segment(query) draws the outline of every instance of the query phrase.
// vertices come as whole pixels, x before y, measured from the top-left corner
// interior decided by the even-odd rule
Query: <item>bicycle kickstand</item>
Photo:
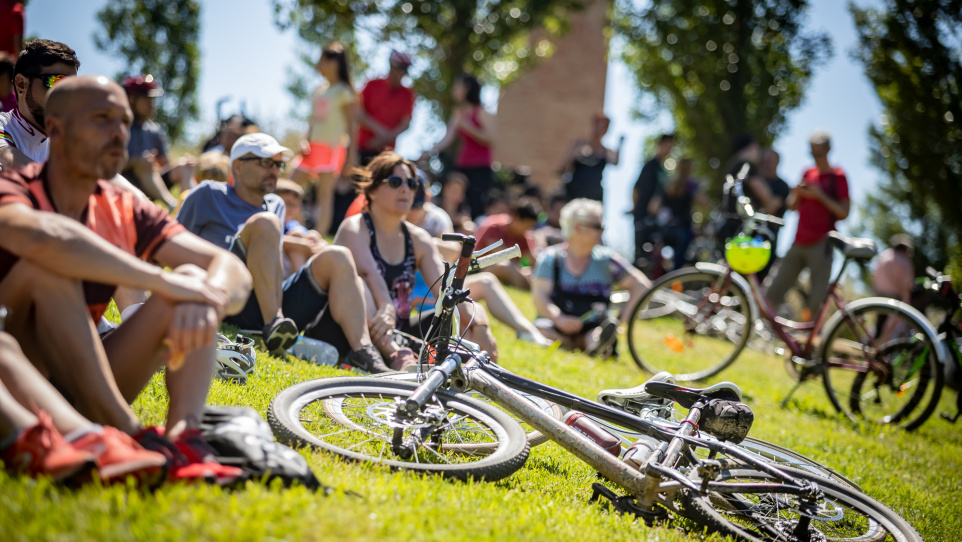
[[[787,396],[780,402],[780,407],[783,409],[787,407],[789,401],[794,394],[805,381],[801,379],[796,382],[795,386],[791,389]]]

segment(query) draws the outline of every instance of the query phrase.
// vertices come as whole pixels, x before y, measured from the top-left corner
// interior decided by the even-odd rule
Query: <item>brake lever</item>
[[[504,243],[503,239],[499,239],[499,240],[486,247],[472,253],[472,257],[478,257],[483,255],[503,245]]]

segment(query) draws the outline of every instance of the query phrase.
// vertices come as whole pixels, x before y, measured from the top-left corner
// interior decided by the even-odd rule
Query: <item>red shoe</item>
[[[163,454],[146,450],[139,445],[129,436],[113,427],[104,426],[100,432],[86,434],[71,444],[75,449],[88,452],[96,457],[99,478],[106,484],[124,480],[128,477],[132,477],[142,484],[150,487],[159,484],[164,478],[167,459]]]
[[[189,482],[200,481],[220,485],[228,485],[241,479],[244,474],[243,469],[222,465],[215,460],[216,452],[204,440],[197,429],[186,429],[174,443],[162,436],[163,428],[149,427],[140,430],[135,438],[144,448],[161,453],[168,458],[168,480],[174,482]]]
[[[53,425],[50,417],[45,411],[39,411],[37,415],[39,419],[37,424],[22,431],[14,443],[7,447],[0,455],[8,471],[24,473],[32,477],[47,476],[58,482],[64,482],[85,477],[97,465],[94,456],[88,452],[74,449]]]

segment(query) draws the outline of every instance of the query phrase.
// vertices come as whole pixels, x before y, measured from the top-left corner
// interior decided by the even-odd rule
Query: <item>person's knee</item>
[[[250,246],[250,241],[254,239],[262,239],[266,236],[269,238],[280,238],[282,227],[279,216],[271,212],[263,211],[252,216],[246,221],[241,230],[241,237],[246,245]]]
[[[349,272],[356,276],[357,273],[353,256],[349,249],[342,246],[332,245],[327,247],[321,252],[316,255],[311,261],[312,271],[318,272],[327,269],[331,271],[337,270]]]
[[[0,332],[0,365],[4,368],[9,368],[16,363],[18,358],[23,358],[24,355],[19,344],[13,336],[5,332]]]

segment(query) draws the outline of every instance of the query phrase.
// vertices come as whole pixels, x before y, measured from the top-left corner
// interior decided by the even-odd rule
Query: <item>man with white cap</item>
[[[349,364],[370,372],[388,371],[382,357],[370,342],[363,293],[352,255],[346,248],[330,246],[322,249],[288,278],[284,279],[281,251],[285,208],[283,200],[275,194],[279,175],[295,154],[267,134],[255,133],[241,136],[232,147],[230,156],[234,185],[207,180],[192,190],[184,202],[177,218],[188,230],[221,247],[228,248],[245,262],[253,278],[253,291],[243,311],[224,320],[243,329],[263,329],[263,340],[269,352],[279,356],[294,344],[300,330],[317,325],[328,312],[326,329],[318,329],[314,336],[324,340],[326,332],[332,334],[329,344],[339,343],[333,337],[342,333],[351,349],[346,358]]]
[[[410,126],[415,99],[414,91],[402,84],[403,79],[412,63],[411,58],[406,54],[392,49],[389,61],[391,66],[388,75],[382,79],[373,79],[367,83],[359,96],[359,123],[358,146],[361,164],[365,165],[373,158],[385,150],[394,149],[396,138]]]

